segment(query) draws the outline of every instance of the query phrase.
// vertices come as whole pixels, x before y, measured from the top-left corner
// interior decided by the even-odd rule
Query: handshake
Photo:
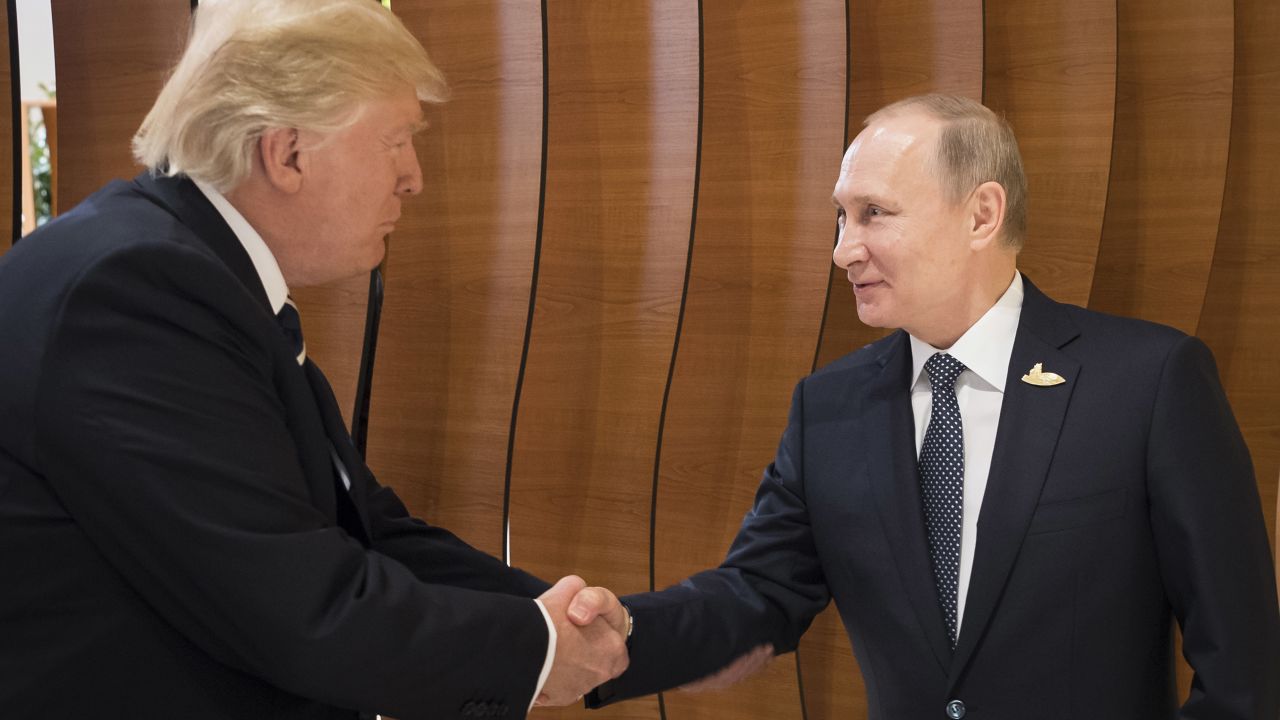
[[[627,646],[632,620],[627,609],[609,589],[589,586],[579,577],[570,575],[561,579],[539,598],[556,628],[557,640],[552,668],[535,702],[535,706],[561,706],[576,702],[592,689],[622,674],[629,665]],[[773,646],[763,645],[743,655],[717,673],[680,687],[686,691],[714,690],[728,687],[764,668],[773,657]]]

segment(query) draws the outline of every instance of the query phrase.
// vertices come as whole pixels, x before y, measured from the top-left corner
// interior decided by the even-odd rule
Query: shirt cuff
[[[548,631],[548,640],[546,657],[532,697],[530,701],[528,710],[531,711],[550,673],[554,660],[557,641],[557,632],[554,624],[547,610],[539,599],[533,599],[544,618]]]

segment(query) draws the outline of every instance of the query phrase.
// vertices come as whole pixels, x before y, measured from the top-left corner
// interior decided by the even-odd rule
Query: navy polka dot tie
[[[283,306],[277,315],[277,319],[296,356],[297,364],[302,365],[306,358],[305,342],[302,333],[299,314],[295,305],[291,299],[287,297]]]
[[[955,391],[955,382],[966,367],[950,355],[936,352],[925,364],[932,386],[932,409],[929,424],[924,437],[918,462],[929,550],[939,599],[949,633],[951,648],[955,647],[957,632],[957,596],[959,577],[963,507],[964,449],[962,422]]]

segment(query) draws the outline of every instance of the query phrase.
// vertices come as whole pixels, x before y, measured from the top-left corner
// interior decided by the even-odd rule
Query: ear
[[[260,138],[258,144],[260,156],[267,181],[279,191],[291,194],[295,193],[302,188],[302,173],[299,144],[299,134],[296,129],[284,128],[274,128],[266,131]]]
[[[978,186],[971,195],[968,204],[966,216],[971,247],[975,250],[983,249],[997,241],[1002,230],[1007,202],[1006,190],[998,183],[991,180]]]

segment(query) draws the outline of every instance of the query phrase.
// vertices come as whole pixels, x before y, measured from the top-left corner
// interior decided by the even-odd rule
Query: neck
[[[1013,280],[1016,269],[1012,264],[996,272],[990,273],[985,279],[972,285],[958,297],[949,298],[946,305],[933,315],[934,322],[919,328],[904,328],[913,336],[938,349],[949,349],[980,319],[994,306],[1008,289]]]

